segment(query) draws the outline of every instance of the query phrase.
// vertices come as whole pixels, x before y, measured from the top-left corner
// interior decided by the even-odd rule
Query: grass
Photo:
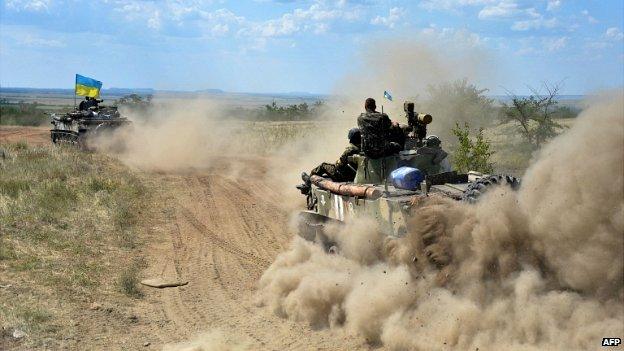
[[[0,287],[0,326],[10,330],[17,328],[42,334],[53,333],[57,325],[66,325],[67,307],[78,301],[95,299],[102,294],[107,294],[140,298],[141,294],[136,283],[143,267],[135,257],[139,255],[133,249],[141,244],[141,217],[150,207],[150,190],[138,176],[111,158],[100,154],[84,152],[72,147],[33,147],[23,143],[0,144],[6,155],[0,162],[0,285],[11,284],[22,292],[16,295]],[[60,310],[56,310],[61,303],[64,307]]]
[[[34,126],[42,125],[49,121],[49,117],[46,115],[44,110],[40,108],[40,104],[36,103],[28,103],[24,102],[14,103],[8,103],[4,101],[0,101],[0,125],[11,125]]]
[[[121,292],[128,296],[135,298],[139,298],[143,296],[143,295],[138,286],[139,282],[139,278],[138,276],[142,267],[139,263],[135,262],[121,272],[118,282],[119,287]]]

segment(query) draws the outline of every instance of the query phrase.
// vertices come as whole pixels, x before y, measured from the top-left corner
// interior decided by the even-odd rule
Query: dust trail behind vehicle
[[[582,114],[573,128],[543,149],[524,177],[524,183],[517,194],[503,189],[491,192],[475,206],[434,199],[415,215],[413,227],[420,228],[401,240],[381,240],[369,226],[356,223],[346,228],[343,256],[328,255],[319,247],[295,238],[289,251],[280,255],[261,278],[259,302],[271,307],[276,313],[317,326],[329,327],[342,325],[373,343],[381,343],[392,349],[481,349],[541,350],[598,349],[603,336],[624,334],[624,154],[624,102],[620,91],[599,98]],[[451,248],[452,260],[441,280],[438,270],[415,256],[424,236],[432,233],[442,238]]]

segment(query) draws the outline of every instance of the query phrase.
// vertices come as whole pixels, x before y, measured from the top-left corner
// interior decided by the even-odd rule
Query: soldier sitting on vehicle
[[[94,98],[88,96],[84,98],[86,99],[82,101],[81,101],[79,105],[79,111],[88,111],[92,108],[97,109],[99,108],[99,103],[103,102],[103,100]]]
[[[360,153],[361,135],[360,130],[357,128],[350,129],[348,134],[349,144],[340,157],[335,163],[322,163],[311,171],[309,176],[306,172],[302,173],[302,179],[304,183],[297,186],[297,187],[303,194],[307,194],[310,189],[310,177],[314,175],[325,177],[329,177],[332,181],[341,182],[352,182],[355,178],[357,166],[357,163],[349,161],[349,157],[354,155]]]
[[[90,99],[92,99],[88,96],[86,96],[84,100],[80,102],[78,110],[81,111],[87,111],[88,109],[88,104],[90,104]]]
[[[440,166],[440,172],[447,172],[451,171],[451,166],[448,160],[448,153],[444,151],[441,147],[441,140],[435,135],[431,135],[426,137],[424,141],[424,147],[419,148],[417,151],[420,154],[428,154],[432,156],[432,164]]]
[[[404,149],[399,143],[393,140],[393,136],[396,135],[394,131],[400,125],[391,121],[387,114],[376,111],[376,104],[375,100],[371,98],[367,98],[365,102],[365,108],[366,112],[362,113],[358,118],[358,125],[361,132],[362,143],[361,147],[362,151],[367,157],[375,159],[393,155]]]

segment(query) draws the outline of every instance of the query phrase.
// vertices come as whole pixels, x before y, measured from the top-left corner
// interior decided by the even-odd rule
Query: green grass
[[[100,154],[84,152],[72,147],[33,147],[24,143],[0,144],[6,158],[0,160],[0,283],[11,282],[23,290],[19,297],[0,288],[0,327],[47,331],[54,330],[59,314],[53,311],[60,301],[67,306],[77,299],[88,299],[107,290],[123,296],[141,297],[136,282],[143,266],[136,263],[134,248],[140,245],[141,215],[150,209],[150,192],[139,177],[113,159]],[[116,289],[116,280],[122,282],[123,289]],[[117,277],[123,271],[123,279]],[[34,306],[31,301],[39,301]]]
[[[42,125],[49,121],[49,116],[46,115],[44,110],[40,108],[39,103],[27,103],[23,102],[17,103],[10,103],[2,102],[0,105],[0,125],[10,125],[33,126],[37,126]]]

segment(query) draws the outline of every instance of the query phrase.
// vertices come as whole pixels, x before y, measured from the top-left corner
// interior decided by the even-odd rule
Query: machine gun
[[[416,113],[414,110],[414,103],[409,101],[404,101],[404,109],[408,123],[407,136],[406,135],[405,148],[407,150],[414,149],[422,146],[427,133],[427,125],[432,122],[432,117],[430,114]]]

